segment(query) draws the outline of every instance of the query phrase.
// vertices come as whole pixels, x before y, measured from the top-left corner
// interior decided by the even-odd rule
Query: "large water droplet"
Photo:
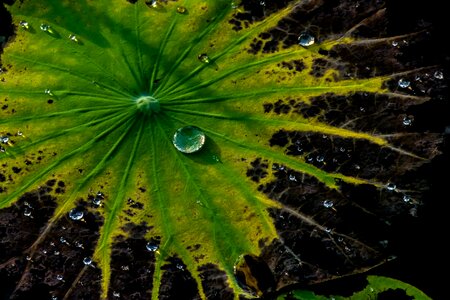
[[[199,55],[198,58],[201,62],[206,63],[210,63],[210,59],[208,55],[209,54],[203,53]]]
[[[81,220],[83,218],[84,214],[83,212],[75,208],[76,209],[72,209],[69,213],[69,217],[73,220]]]
[[[299,35],[298,40],[299,45],[304,46],[302,47],[307,47],[313,45],[315,42],[315,38],[311,35],[308,33],[303,33]]]
[[[19,22],[19,25],[20,27],[26,29],[27,31],[30,27],[28,22],[24,20],[23,20]]]
[[[334,206],[334,202],[331,200],[324,200],[323,202],[323,206],[326,208],[332,208]]]
[[[148,242],[146,245],[146,249],[151,252],[154,252],[158,250],[159,248],[158,244],[157,244],[153,242]]]
[[[173,143],[177,150],[184,153],[193,153],[198,151],[202,148],[205,143],[206,137],[203,131],[201,131],[198,127],[192,126],[187,126],[178,129],[175,133],[173,137]]]
[[[408,88],[410,85],[410,81],[409,81],[405,79],[401,78],[400,80],[399,78],[398,85],[401,88]]]

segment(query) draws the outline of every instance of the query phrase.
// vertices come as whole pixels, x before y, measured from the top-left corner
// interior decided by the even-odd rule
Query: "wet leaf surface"
[[[423,171],[441,151],[443,132],[424,126],[424,116],[415,112],[440,99],[448,89],[443,67],[411,54],[429,39],[426,25],[412,32],[391,32],[388,23],[390,5],[380,1],[281,1],[277,2],[243,1],[239,4],[231,1],[114,1],[28,1],[8,6],[16,32],[5,45],[1,58],[0,181],[0,263],[1,293],[12,299],[27,299],[30,295],[57,299],[109,298],[138,299],[226,299],[268,297],[293,284],[305,286],[368,270],[390,260],[393,226],[400,217],[416,217],[430,183]]]

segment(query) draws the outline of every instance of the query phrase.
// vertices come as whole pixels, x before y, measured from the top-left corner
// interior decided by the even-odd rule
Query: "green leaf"
[[[349,33],[325,36],[310,46],[277,44],[270,52],[257,47],[257,43],[301,8],[302,1],[291,1],[283,8],[235,28],[244,8],[236,8],[229,0],[179,1],[92,1],[17,1],[10,9],[17,31],[4,50],[1,62],[6,69],[0,87],[6,108],[1,110],[0,131],[2,137],[0,206],[7,216],[2,226],[17,219],[33,231],[28,238],[20,238],[5,254],[18,259],[23,276],[15,281],[17,295],[28,290],[27,283],[44,277],[50,293],[63,297],[81,297],[80,285],[91,284],[102,298],[111,298],[118,293],[132,293],[127,285],[131,281],[146,297],[166,299],[174,289],[188,286],[186,297],[206,299],[219,294],[222,298],[257,297],[297,281],[313,282],[367,269],[385,260],[375,241],[362,239],[356,229],[340,228],[341,214],[350,206],[371,216],[375,214],[346,196],[349,189],[367,188],[394,206],[402,206],[401,197],[412,194],[416,204],[421,192],[413,190],[414,182],[385,187],[393,176],[402,176],[436,154],[433,147],[417,147],[420,138],[435,146],[439,139],[431,134],[403,133],[400,125],[390,132],[351,125],[366,117],[373,124],[372,115],[349,116],[344,124],[326,114],[334,110],[345,115],[338,101],[351,102],[362,95],[374,103],[399,102],[400,112],[428,99],[390,90],[389,83],[408,73],[353,77],[344,76],[341,69],[347,64],[326,53],[390,40],[358,40]],[[321,159],[321,144],[325,141],[358,153],[373,152],[375,162],[378,156],[392,158],[397,167],[381,167],[372,161],[363,166],[363,171],[350,171],[340,161],[334,168],[331,155]],[[174,133],[185,126],[194,126],[205,135],[205,144],[200,151],[185,154],[173,146]],[[336,255],[336,265],[304,261],[298,253],[308,239]],[[255,264],[273,272],[273,281],[265,288],[260,275],[250,271]],[[63,260],[56,264],[46,253],[64,251]],[[325,70],[317,71],[321,59],[331,63]],[[292,192],[311,198],[284,198]],[[185,148],[192,142],[185,138],[178,146]],[[301,145],[306,148],[292,154],[292,147]],[[93,258],[93,263],[83,264],[82,257]],[[47,267],[46,271],[37,271],[39,264]],[[300,233],[305,240],[291,238]],[[312,114],[308,110],[317,108],[320,113]]]
[[[291,299],[307,300],[334,299],[349,299],[353,300],[364,299],[371,299],[379,297],[383,293],[389,291],[395,291],[399,290],[403,291],[406,295],[411,297],[416,300],[429,300],[431,299],[424,293],[415,287],[396,279],[380,276],[368,276],[367,278],[368,284],[365,289],[354,293],[351,297],[333,296],[323,296],[314,294],[313,292],[300,290],[291,292],[285,295],[279,296],[278,300]]]

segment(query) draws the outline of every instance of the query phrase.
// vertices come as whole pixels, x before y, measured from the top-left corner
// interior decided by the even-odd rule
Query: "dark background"
[[[446,245],[450,227],[448,223],[450,197],[448,191],[450,183],[450,101],[447,89],[440,99],[435,99],[424,105],[416,112],[420,118],[425,121],[419,125],[433,132],[446,132],[442,149],[443,154],[437,158],[424,169],[431,182],[430,190],[425,194],[424,201],[425,205],[419,210],[417,218],[406,216],[395,221],[393,235],[395,239],[391,240],[391,248],[398,258],[372,270],[366,274],[380,275],[396,278],[417,287],[434,299],[449,299],[448,284],[448,272],[450,249]],[[387,0],[389,30],[389,34],[396,35],[416,31],[424,21],[430,23],[430,39],[418,48],[416,54],[421,56],[425,64],[442,66],[447,84],[450,76],[450,52],[447,47],[448,42],[450,25],[448,11],[445,6],[445,1],[431,0],[418,2],[405,0]],[[317,285],[314,289],[319,292],[350,295],[354,290],[358,290],[365,286],[365,274],[332,281],[328,283]],[[0,11],[0,36],[5,36],[12,30],[9,17],[5,14],[5,10],[1,6]],[[9,3],[13,1],[4,0],[0,3]]]

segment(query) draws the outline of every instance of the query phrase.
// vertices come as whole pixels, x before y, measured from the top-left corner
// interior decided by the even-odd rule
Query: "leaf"
[[[358,49],[390,45],[391,41],[400,37],[364,39],[353,34],[358,25],[338,35],[290,31],[290,20],[313,9],[304,1],[290,1],[248,21],[248,7],[224,0],[190,1],[30,1],[16,2],[10,9],[17,31],[4,50],[1,61],[6,71],[0,84],[0,94],[5,98],[0,121],[2,140],[0,187],[1,226],[5,242],[2,270],[11,273],[12,298],[27,297],[42,285],[44,297],[79,298],[173,298],[197,299],[259,297],[293,283],[312,283],[362,271],[384,262],[387,256],[380,243],[389,231],[389,217],[417,208],[424,184],[413,172],[439,152],[440,135],[409,129],[407,108],[428,101],[427,95],[416,95],[396,83],[429,70],[383,69],[367,76],[347,60]],[[187,143],[200,148],[203,137],[174,143],[174,135],[187,125],[183,132],[201,131],[206,137],[202,150],[190,154]],[[361,26],[383,17],[381,7],[361,15]],[[302,46],[297,41],[302,34],[316,43]],[[436,84],[431,79],[423,85]]]
[[[368,276],[367,278],[368,284],[366,288],[360,291],[356,292],[350,297],[334,296],[324,297],[326,296],[316,295],[312,292],[308,291],[293,291],[288,294],[280,296],[278,300],[289,299],[298,299],[305,300],[309,299],[313,300],[326,299],[350,299],[354,300],[361,299],[369,299],[381,297],[383,293],[390,292],[395,292],[400,290],[408,296],[409,296],[416,300],[427,300],[431,299],[424,293],[415,287],[401,281],[391,278],[380,276]]]

